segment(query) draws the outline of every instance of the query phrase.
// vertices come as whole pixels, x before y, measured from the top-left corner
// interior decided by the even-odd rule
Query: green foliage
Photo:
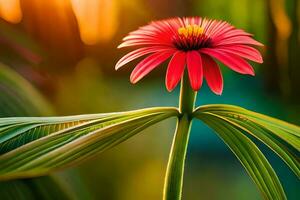
[[[7,200],[14,199],[38,199],[49,200],[56,199],[65,200],[74,199],[72,193],[56,178],[52,176],[45,176],[43,177],[33,178],[18,180],[8,181],[0,183],[0,190],[1,198]]]
[[[53,113],[52,109],[50,105],[29,82],[24,79],[19,75],[0,63],[0,117],[17,116],[33,116],[31,115],[40,116],[49,115]],[[22,179],[6,181],[0,181],[0,194],[1,198],[9,200],[10,199],[72,199],[71,193],[66,186],[65,188],[63,182],[59,176],[51,175],[42,177]]]
[[[96,154],[104,151],[122,142],[151,125],[170,117],[177,116],[180,120],[183,116],[176,108],[158,107],[132,111],[101,114],[94,114],[60,117],[14,117],[0,118],[0,180],[6,180],[19,178],[40,176],[89,158]],[[227,105],[206,105],[198,108],[192,113],[185,114],[189,121],[195,117],[201,120],[211,127],[228,146],[238,158],[261,192],[265,199],[286,199],[285,193],[275,172],[266,158],[251,139],[254,137],[269,147],[285,162],[296,175],[300,179],[300,161],[299,157],[300,143],[300,130],[298,126],[235,106]],[[47,115],[53,112],[48,104],[38,92],[25,80],[5,66],[0,64],[0,116],[20,116]],[[183,131],[177,131],[184,140],[177,139],[173,146],[183,146],[180,151],[171,151],[170,158],[166,179],[165,194],[176,194],[176,198],[180,200],[186,148],[188,143],[188,129]],[[2,182],[1,187],[8,188],[6,192],[0,191],[1,194],[12,195],[11,189],[17,188],[21,195],[40,195],[31,191],[44,184],[50,184],[53,190],[62,190],[55,182],[51,181],[51,176],[40,179],[34,179],[9,182]],[[174,198],[169,195],[165,195],[165,198]],[[69,198],[66,193],[63,197]],[[40,196],[48,196],[41,193]],[[39,187],[40,192],[44,191]]]
[[[173,108],[151,108],[141,110],[117,113],[97,114],[86,115],[66,117],[50,117],[38,118],[32,117],[2,118],[0,121],[0,140],[1,152],[4,153],[0,158],[0,179],[9,179],[19,177],[30,177],[45,174],[51,171],[82,160],[108,149],[118,144],[151,125],[169,117],[178,115],[177,109]]]
[[[300,179],[300,163],[299,159],[300,131],[299,127],[280,120],[247,110],[236,106],[226,105],[206,105],[196,109],[194,116],[204,122],[209,126],[216,131],[216,132],[229,147],[241,162],[262,193],[265,199],[286,199],[284,192],[276,174],[267,160],[253,142],[244,133],[250,134],[265,144],[282,158],[297,176]]]
[[[15,72],[7,67],[6,65],[0,63],[0,117],[19,116],[34,116],[49,115],[54,114],[50,106],[46,100],[42,96],[31,84]]]
[[[177,109],[160,107],[133,111],[101,114],[95,114],[61,117],[24,117],[4,118],[0,119],[0,173],[0,179],[4,180],[22,177],[32,177],[46,174],[54,170],[71,165],[112,147],[129,138],[149,126],[162,120],[172,116],[180,117]],[[208,105],[197,108],[190,117],[196,117],[204,122],[213,129],[235,154],[260,190],[265,199],[286,199],[284,191],[276,174],[266,158],[251,139],[248,134],[256,138],[265,144],[282,158],[295,174],[300,178],[300,164],[299,160],[300,132],[299,127],[276,119],[235,106],[225,105]],[[184,166],[184,156],[169,169],[167,174],[177,174],[176,170],[183,176],[183,170],[177,170],[178,166]],[[182,184],[167,182],[166,188],[174,188],[170,185],[182,186]],[[180,180],[176,177],[169,180]],[[180,144],[181,140],[175,143]],[[179,161],[182,165],[177,165]]]

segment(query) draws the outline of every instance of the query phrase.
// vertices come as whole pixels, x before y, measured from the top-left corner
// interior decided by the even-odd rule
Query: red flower
[[[152,22],[148,25],[141,27],[137,30],[130,33],[123,40],[123,42],[118,48],[133,46],[141,46],[140,48],[129,53],[119,60],[115,68],[118,69],[128,63],[144,55],[149,55],[138,64],[132,72],[130,79],[133,84],[141,79],[160,64],[172,56],[167,68],[166,79],[166,86],[168,91],[172,91],[182,78],[186,65],[187,68],[191,86],[194,91],[200,90],[204,76],[208,85],[213,92],[217,94],[221,94],[223,89],[223,80],[221,72],[215,59],[226,65],[231,69],[239,73],[244,74],[254,75],[254,71],[250,64],[245,59],[259,63],[263,62],[260,52],[249,45],[263,46],[262,44],[253,39],[251,34],[236,28],[224,21],[211,20],[198,17],[190,17],[186,18],[175,18]]]

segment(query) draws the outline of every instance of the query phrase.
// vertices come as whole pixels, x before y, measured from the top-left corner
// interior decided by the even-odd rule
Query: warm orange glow
[[[22,13],[20,5],[20,1],[18,0],[0,0],[0,17],[9,22],[13,23],[17,23],[21,21],[22,17]]]
[[[79,25],[80,33],[82,41],[86,44],[92,45],[97,43],[101,41],[106,41],[112,38],[116,31],[118,25],[117,20],[118,9],[117,0],[71,0],[72,6]]]
[[[271,15],[274,21],[278,33],[282,38],[287,39],[290,37],[292,30],[292,25],[290,20],[284,8],[285,2],[284,0],[273,0],[270,2],[271,10]]]

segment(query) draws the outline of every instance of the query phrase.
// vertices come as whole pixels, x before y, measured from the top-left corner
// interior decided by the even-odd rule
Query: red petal
[[[228,30],[228,31],[222,34],[223,33],[218,32],[213,38],[214,41],[217,42],[227,39],[240,36],[245,36],[250,37],[253,35],[251,34],[246,32],[240,29],[231,29],[233,30]]]
[[[138,40],[127,40],[120,44],[117,48],[129,47],[132,46],[147,45],[163,45],[170,46],[171,48],[171,43],[167,43],[162,41],[154,41],[150,40],[146,41]]]
[[[238,56],[240,56],[249,60],[259,63],[263,63],[263,60],[261,55],[259,51],[252,47],[244,45],[229,45],[225,46],[222,46],[218,47],[218,50],[225,52],[234,54]]]
[[[122,57],[117,63],[115,67],[116,71],[117,70],[121,67],[134,60],[140,57],[150,53],[161,51],[168,49],[168,48],[161,46],[154,46],[152,47],[148,47],[140,48],[129,53]]]
[[[201,87],[203,81],[203,77],[202,60],[200,54],[196,51],[188,51],[187,54],[187,63],[188,73],[190,81],[191,86],[194,91],[198,91]]]
[[[252,38],[248,36],[235,36],[233,37],[225,38],[225,39],[218,41],[213,41],[213,45],[216,46],[224,45],[241,44],[247,44],[261,46],[265,46]]]
[[[202,54],[203,70],[204,76],[208,85],[212,91],[216,94],[221,95],[223,90],[223,79],[222,74],[218,65],[211,57],[206,55]]]
[[[170,57],[174,52],[175,51],[167,51],[163,52],[158,52],[151,55],[147,57],[138,64],[132,72],[130,78],[130,80],[132,83],[136,83],[156,67]]]
[[[226,53],[221,51],[216,50],[218,49],[212,49],[204,48],[200,50],[201,52],[209,55],[217,59],[230,68],[235,71],[239,73],[244,74],[254,75],[254,71],[250,64],[248,63],[243,59],[235,55],[230,53]]]
[[[210,27],[204,28],[207,30],[207,34],[212,38],[218,37],[232,30],[234,30],[234,27],[227,23],[228,22],[220,21],[213,20],[206,24]]]
[[[186,59],[186,54],[185,52],[177,51],[174,55],[169,63],[167,70],[166,77],[166,85],[167,89],[169,92],[173,90],[181,79],[184,71]]]

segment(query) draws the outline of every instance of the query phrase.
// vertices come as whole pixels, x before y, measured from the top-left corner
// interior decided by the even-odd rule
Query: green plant
[[[197,18],[185,18],[161,22],[144,27],[126,37],[124,42],[121,46],[132,46],[142,44],[154,45],[154,47],[146,47],[130,53],[121,59],[117,64],[118,68],[138,57],[150,53],[154,53],[141,61],[132,73],[131,80],[134,84],[162,62],[173,55],[168,68],[166,82],[167,89],[171,92],[181,80],[181,87],[178,108],[172,107],[158,107],[124,112],[58,117],[12,117],[0,119],[0,180],[7,180],[25,177],[32,177],[44,175],[48,173],[77,163],[115,146],[154,124],[170,117],[177,117],[177,125],[169,158],[165,181],[164,194],[164,199],[168,200],[181,199],[182,192],[185,158],[188,144],[190,130],[193,120],[199,119],[212,128],[237,157],[255,183],[265,199],[286,199],[286,195],[276,174],[269,162],[253,141],[252,137],[256,138],[273,150],[288,165],[298,178],[300,178],[300,162],[299,158],[300,142],[300,128],[295,125],[238,107],[229,105],[206,105],[195,108],[195,100],[204,76],[213,92],[220,95],[223,88],[223,80],[217,64],[211,57],[217,58],[239,73],[255,75],[253,69],[243,58],[261,62],[260,53],[246,44],[261,45],[251,38],[250,34],[235,29],[223,22],[207,21]],[[156,46],[158,41],[165,45],[171,37],[163,37],[163,30],[174,24],[175,31],[167,33],[178,34],[175,43],[171,43],[178,49],[168,46]],[[213,31],[209,35],[205,35],[209,29],[202,24],[214,24],[218,30],[223,28],[228,31],[211,39]],[[192,23],[181,27],[180,23]],[[235,44],[231,48],[227,48],[229,44]],[[145,33],[146,39],[140,38]],[[184,72],[187,64],[188,72]],[[198,21],[199,25],[192,24]],[[211,40],[217,40],[213,44]],[[199,52],[194,49],[199,48]]]

